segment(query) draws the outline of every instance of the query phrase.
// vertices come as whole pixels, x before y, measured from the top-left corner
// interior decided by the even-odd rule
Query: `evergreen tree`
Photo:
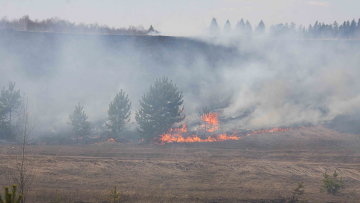
[[[0,139],[5,138],[9,138],[9,135],[8,132],[9,134],[8,130],[9,132],[8,123],[6,121],[6,116],[5,109],[2,103],[0,101]]]
[[[12,122],[14,115],[15,112],[20,108],[22,101],[20,93],[20,90],[16,90],[15,88],[15,84],[14,82],[10,82],[7,89],[3,88],[1,91],[0,96],[0,137],[8,139],[14,139],[15,135],[12,129]]]
[[[258,25],[256,29],[256,32],[260,34],[263,34],[265,31],[265,25],[263,21],[264,20],[261,20]]]
[[[90,133],[90,124],[87,120],[88,118],[84,110],[84,108],[80,103],[76,105],[74,110],[72,114],[69,116],[70,120],[70,124],[72,125],[73,131],[78,142],[79,138],[84,138],[84,137],[89,135]]]
[[[236,25],[236,29],[240,31],[244,30],[245,26],[245,23],[243,19],[241,19]]]
[[[147,31],[146,33],[149,34],[157,34],[161,33],[158,31],[151,25]],[[133,30],[136,30],[138,28],[133,28]]]
[[[209,30],[210,34],[213,35],[218,35],[220,31],[217,21],[215,18],[213,18],[210,25]]]
[[[149,33],[156,31],[155,30],[152,25],[151,25],[148,30]]]
[[[347,38],[349,37],[351,32],[350,25],[350,21],[346,21],[345,24],[344,31],[346,39]]]
[[[228,34],[231,32],[231,24],[229,20],[227,20],[224,26],[224,31],[227,35]]]
[[[332,33],[333,37],[337,37],[338,36],[339,28],[339,24],[336,22],[338,21],[334,21],[332,29]]]
[[[247,20],[245,26],[245,32],[247,35],[251,35],[252,33],[252,27],[251,23]]]
[[[246,27],[245,23],[243,19],[241,19],[236,25],[236,29],[235,27],[237,34],[244,35],[245,33]]]
[[[182,114],[183,110],[183,95],[173,83],[166,78],[158,79],[155,82],[150,88],[149,92],[145,94],[142,98],[140,102],[140,108],[136,114],[136,120],[139,126],[139,131],[141,136],[145,142],[149,142],[153,141],[159,136],[164,133],[171,128],[175,124],[180,122],[185,118]]]
[[[351,22],[350,26],[349,30],[350,28],[349,33],[350,31],[350,36],[352,36],[352,38],[355,34],[357,28],[357,24],[354,18]]]
[[[108,121],[107,126],[110,131],[112,136],[117,137],[119,137],[121,132],[123,131],[126,123],[129,122],[129,118],[131,113],[130,111],[131,107],[131,103],[129,99],[127,94],[122,90],[120,90],[120,92],[116,94],[116,95],[112,102],[110,103],[108,111]]]
[[[320,23],[317,21],[316,21],[313,27],[313,33],[316,37],[318,35],[320,27]]]
[[[359,19],[357,24],[356,35],[355,37],[360,37],[360,19]]]

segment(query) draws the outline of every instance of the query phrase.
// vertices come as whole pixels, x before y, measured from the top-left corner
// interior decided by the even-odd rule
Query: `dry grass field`
[[[251,136],[240,140],[220,143],[147,145],[101,143],[92,145],[52,146],[33,145],[28,147],[28,164],[34,176],[28,198],[29,202],[109,202],[110,191],[115,185],[120,190],[122,202],[281,202],[284,198],[289,197],[298,182],[304,182],[305,192],[302,199],[312,202],[357,202],[360,198],[360,136],[342,134],[322,127],[309,127],[311,128],[296,129],[282,133]],[[337,168],[340,176],[344,178],[345,188],[339,195],[333,196],[320,191],[322,175],[325,171],[333,172]],[[1,177],[0,182],[2,186],[9,184],[6,172],[9,168],[15,167],[15,159],[17,152],[16,146],[2,145],[0,149],[0,171]]]

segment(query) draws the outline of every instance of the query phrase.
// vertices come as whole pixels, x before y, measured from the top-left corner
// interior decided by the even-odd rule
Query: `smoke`
[[[360,72],[358,68],[359,60],[359,49],[356,48],[359,42],[355,41],[308,41],[304,40],[294,41],[280,41],[273,42],[266,42],[260,46],[257,52],[263,57],[263,60],[254,61],[250,61],[235,71],[230,70],[225,72],[225,81],[233,81],[226,84],[234,85],[234,96],[230,106],[224,109],[224,116],[230,116],[240,114],[247,109],[252,110],[247,116],[240,121],[235,121],[236,125],[245,126],[252,128],[257,128],[277,126],[286,126],[300,124],[318,124],[332,119],[338,115],[359,111],[359,82],[356,77]]]
[[[0,57],[1,63],[0,85],[5,86],[8,81],[15,81],[18,87],[28,97],[32,116],[36,124],[35,129],[40,133],[55,132],[67,127],[69,115],[78,101],[84,105],[91,122],[102,121],[106,119],[108,105],[118,91],[124,88],[133,103],[131,125],[135,127],[134,114],[138,107],[138,101],[156,78],[165,76],[174,81],[184,94],[185,113],[188,123],[198,119],[198,113],[205,107],[220,113],[221,120],[227,129],[261,128],[308,124],[317,124],[329,121],[340,115],[358,112],[360,108],[360,82],[357,78],[360,74],[360,41],[332,40],[276,40],[262,36],[256,39],[222,39],[218,40],[147,36],[124,36],[33,33],[9,31],[0,31]]]

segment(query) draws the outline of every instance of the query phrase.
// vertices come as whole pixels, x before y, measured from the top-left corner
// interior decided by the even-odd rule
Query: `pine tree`
[[[245,19],[241,19],[236,25],[236,30],[237,34],[243,35],[245,34],[246,26],[244,20]]]
[[[247,20],[245,24],[245,32],[247,35],[251,35],[252,33],[252,27],[251,23]]]
[[[220,31],[217,21],[215,18],[213,18],[209,27],[209,31],[211,35],[218,35]]]
[[[126,123],[129,122],[131,103],[129,99],[127,94],[122,90],[120,90],[120,92],[116,94],[116,95],[112,102],[110,103],[108,111],[108,119],[107,126],[109,129],[113,137],[119,137],[121,132],[123,131]]]
[[[5,121],[6,115],[5,111],[5,107],[0,101],[0,129],[1,127]],[[0,136],[1,138],[1,133]]]
[[[231,32],[231,24],[229,20],[227,20],[224,26],[224,31],[227,35],[228,34]]]
[[[15,139],[15,135],[12,129],[12,124],[14,113],[18,110],[22,103],[22,99],[20,94],[20,90],[16,90],[15,87],[15,82],[9,82],[8,87],[7,89],[3,88],[1,91],[0,96],[0,137],[8,139]]]
[[[183,95],[173,83],[166,78],[157,79],[153,85],[150,88],[149,92],[145,94],[142,98],[140,102],[140,108],[136,114],[136,120],[139,126],[139,130],[140,134],[144,141],[148,143],[155,140],[159,136],[164,133],[171,128],[175,124],[181,122],[184,118],[183,113]]]
[[[337,37],[338,35],[339,29],[339,25],[336,20],[335,22],[334,20],[332,32],[333,37]]]
[[[263,21],[264,20],[261,20],[258,25],[256,29],[256,32],[260,34],[263,34],[265,31],[265,25]]]
[[[73,131],[76,137],[78,143],[79,139],[80,138],[84,138],[84,137],[89,135],[90,133],[90,124],[87,120],[88,118],[84,110],[84,108],[80,103],[76,105],[74,110],[72,114],[69,116],[70,120],[70,124],[72,125]]]
[[[351,22],[349,30],[351,38],[352,37],[354,37],[356,32],[357,26],[357,24],[354,18]]]
[[[360,18],[357,23],[356,32],[355,38],[356,37],[360,37]]]

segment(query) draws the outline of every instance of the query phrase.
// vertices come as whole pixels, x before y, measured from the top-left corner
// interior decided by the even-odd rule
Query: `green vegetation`
[[[140,135],[145,142],[150,142],[152,141],[172,127],[175,124],[182,121],[185,117],[182,115],[183,109],[183,95],[173,83],[166,78],[156,79],[155,83],[150,87],[149,92],[145,94],[142,98],[140,102],[140,108],[136,114],[136,120],[139,126]]]
[[[1,90],[0,97],[0,138],[11,140],[13,140],[16,138],[16,134],[15,134],[12,126],[13,124],[13,120],[14,114],[20,107],[22,103],[22,99],[20,94],[20,90],[16,90],[15,87],[15,83],[13,82],[9,82],[8,87]]]
[[[12,190],[10,193],[9,188],[10,187],[5,187],[4,195],[3,198],[0,194],[0,203],[20,203],[22,201],[22,197],[21,193],[19,196],[17,193],[17,186],[15,185],[12,186]]]
[[[108,111],[108,119],[107,126],[110,131],[112,137],[119,137],[121,132],[123,132],[126,123],[129,122],[131,103],[129,99],[127,94],[122,90],[120,90],[120,92],[116,94],[116,95],[112,102],[110,103]]]
[[[72,125],[73,131],[76,137],[77,141],[79,141],[79,138],[84,138],[84,137],[89,135],[90,133],[90,124],[87,120],[88,118],[84,110],[84,108],[80,103],[76,105],[74,110],[72,114],[69,116],[71,125]]]
[[[112,203],[116,203],[120,201],[121,194],[119,193],[121,192],[118,192],[116,187],[116,185],[112,191],[111,189],[110,195],[111,201]]]
[[[327,172],[326,171],[323,175],[323,181],[322,179],[323,184],[322,187],[322,191],[326,191],[329,194],[335,195],[339,193],[342,188],[344,188],[344,184],[342,178],[340,177],[339,176],[336,170],[335,170],[332,176],[327,174]]]

